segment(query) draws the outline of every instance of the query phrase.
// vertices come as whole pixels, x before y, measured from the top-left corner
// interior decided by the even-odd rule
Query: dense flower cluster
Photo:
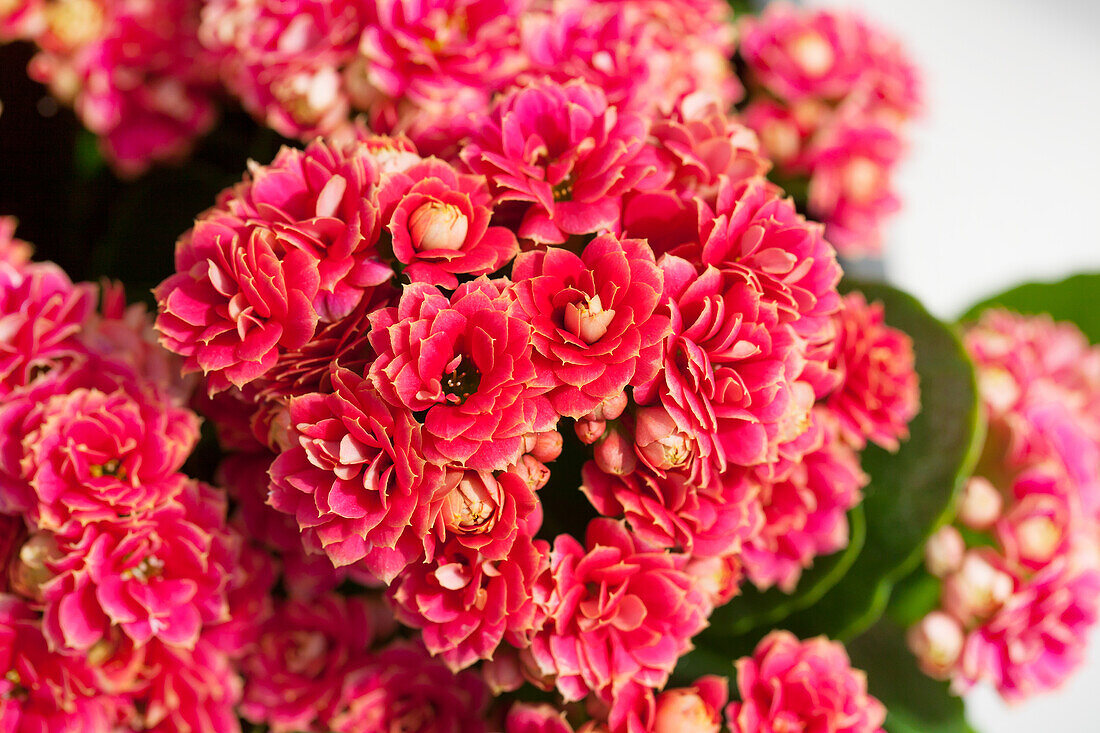
[[[989,431],[978,471],[966,486],[958,508],[958,527],[946,526],[928,542],[926,553],[928,571],[943,578],[941,605],[910,630],[909,641],[927,675],[950,680],[961,691],[980,681],[990,681],[1007,699],[1016,700],[1059,685],[1083,658],[1087,635],[1100,613],[1100,422],[1100,349],[1091,346],[1072,324],[1055,323],[1047,317],[1023,317],[994,309],[966,331],[965,344],[977,367],[983,408],[989,420]]]
[[[828,10],[802,10],[783,3],[774,3],[758,17],[745,17],[738,52],[747,69],[746,85],[750,91],[744,111],[745,122],[758,133],[767,156],[776,164],[775,174],[793,189],[805,191],[807,211],[812,217],[826,223],[828,237],[846,257],[874,255],[881,249],[883,221],[900,206],[892,185],[892,173],[904,152],[904,123],[922,109],[918,75],[897,40],[853,14]]]

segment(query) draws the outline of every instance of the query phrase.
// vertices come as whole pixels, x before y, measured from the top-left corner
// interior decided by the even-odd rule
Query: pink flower
[[[240,723],[235,709],[241,698],[241,681],[227,653],[203,636],[192,650],[155,642],[150,643],[145,661],[147,684],[138,697],[144,711],[133,723],[134,728],[152,733],[172,733],[183,730],[199,733],[240,733]]]
[[[364,663],[375,637],[373,603],[363,598],[329,594],[309,602],[292,600],[281,603],[273,617],[263,625],[255,648],[242,660],[240,668],[245,680],[241,712],[251,723],[264,724],[277,733],[296,731],[325,731],[329,728],[324,724],[339,701],[344,677]]]
[[[86,525],[58,539],[60,559],[48,564],[55,576],[43,589],[46,604],[44,626],[52,644],[84,651],[103,638],[115,624],[139,645],[155,638],[188,649],[196,645],[202,625],[226,619],[227,611],[224,590],[228,572],[237,557],[236,538],[225,530],[225,506],[215,489],[194,482],[187,484],[176,502],[147,514]]]
[[[606,233],[589,242],[579,257],[564,249],[554,247],[519,255],[513,269],[518,307],[531,322],[538,371],[552,375],[557,384],[548,395],[557,413],[578,419],[631,385],[651,381],[658,367],[661,343],[668,331],[668,318],[658,312],[664,281],[650,248],[643,240],[621,239]]]
[[[388,582],[430,547],[429,531],[435,523],[442,499],[442,471],[422,458],[421,431],[410,413],[387,405],[366,380],[345,369],[333,374],[333,394],[310,394],[290,401],[294,443],[270,466],[272,481],[269,502],[277,509],[295,517],[308,547],[326,554],[337,567],[363,559],[371,571]]]
[[[653,729],[654,733],[718,733],[722,727],[722,715],[729,698],[728,680],[722,677],[712,676],[704,676],[695,682],[691,687],[666,690],[656,697],[656,712]]]
[[[937,610],[929,613],[908,631],[906,637],[909,648],[917,658],[921,671],[935,679],[944,680],[950,677],[962,652],[965,638],[963,629],[958,620],[941,611]]]
[[[442,662],[431,658],[420,644],[398,641],[376,655],[374,661],[349,674],[345,680],[341,707],[328,722],[329,727],[336,730],[374,731],[399,730],[411,733],[486,733],[485,717],[489,696],[487,688],[478,676],[471,672],[452,673]]]
[[[388,598],[399,620],[406,625],[421,629],[424,644],[430,653],[441,658],[451,669],[458,671],[482,659],[491,659],[503,639],[521,648],[526,646],[541,617],[533,597],[535,583],[548,566],[549,546],[542,540],[533,541],[525,534],[516,539],[506,559],[492,560],[452,539],[438,549],[433,562],[411,567],[396,579],[389,589]]]
[[[100,693],[87,659],[81,655],[70,656],[51,650],[41,630],[37,614],[28,604],[12,595],[0,594],[0,667],[7,671],[0,679],[0,728],[12,731],[42,731],[48,733],[105,732],[113,730],[127,707],[124,699]]]
[[[692,647],[689,640],[706,625],[706,601],[684,570],[687,556],[665,553],[632,536],[621,522],[598,518],[588,524],[585,547],[568,535],[559,535],[555,541],[545,603],[549,614],[545,628],[535,638],[529,651],[542,676],[554,676],[557,688],[566,700],[580,700],[590,691],[609,700],[630,683],[659,688],[665,683],[678,658]]]
[[[1100,600],[1100,573],[1095,568],[1075,569],[1068,562],[1060,561],[1051,564],[1017,587],[1012,597],[997,613],[968,635],[959,664],[959,673],[954,682],[955,690],[963,691],[979,680],[989,680],[1008,700],[1018,700],[1040,691],[1056,688],[1083,659],[1088,630],[1095,624]]]
[[[834,553],[847,545],[849,536],[846,512],[861,500],[861,489],[869,480],[860,468],[857,454],[840,440],[836,423],[826,411],[819,408],[814,411],[811,429],[815,434],[814,447],[786,472],[772,480],[760,479],[760,498],[764,517],[761,530],[747,540],[741,556],[746,575],[758,588],[764,589],[776,584],[785,592],[792,593],[804,569],[811,566],[815,557]]]
[[[221,78],[246,108],[280,134],[305,140],[331,132],[349,116],[349,103],[341,77],[341,68],[353,57],[361,21],[356,3],[351,0],[328,2],[313,0],[289,4],[268,0],[260,3],[237,0],[216,0],[204,3],[199,33],[205,47],[219,58]]]
[[[37,495],[39,503],[34,515],[41,527],[56,530],[72,517],[83,523],[115,519],[165,506],[182,488],[183,477],[176,474],[199,439],[198,417],[189,410],[169,406],[152,395],[142,400],[122,390],[106,394],[97,390],[77,389],[66,394],[54,396],[42,405],[36,429],[24,437],[23,471]]]
[[[637,538],[657,547],[679,549],[696,557],[718,557],[734,553],[759,530],[761,518],[755,483],[743,480],[735,473],[703,482],[696,482],[679,470],[656,472],[642,465],[627,475],[614,476],[599,470],[593,461],[583,466],[581,489],[602,516],[625,517]]]
[[[822,10],[807,13],[784,3],[770,6],[758,17],[746,16],[741,25],[739,52],[754,77],[772,93],[789,102],[796,102],[805,98],[842,99],[854,90],[868,64],[865,28],[854,15]]]
[[[741,702],[733,702],[725,709],[732,733],[753,733],[764,730],[827,730],[839,733],[881,733],[887,711],[879,701],[867,694],[865,674],[850,667],[850,661],[842,644],[821,637],[801,642],[787,631],[774,631],[758,644],[752,657],[744,657],[736,663]]]
[[[498,100],[488,115],[474,126],[472,139],[460,155],[471,171],[486,175],[497,203],[509,202],[522,216],[517,232],[519,236],[545,245],[565,242],[570,235],[618,229],[622,195],[636,186],[652,170],[641,154],[649,127],[642,117],[610,107],[601,89],[577,80],[561,85],[545,80],[512,90]]]
[[[504,728],[505,733],[574,733],[572,727],[566,719],[565,711],[557,709],[546,703],[534,704],[518,702],[510,707],[505,721]]]
[[[366,21],[359,48],[370,83],[381,94],[390,98],[409,96],[414,100],[444,97],[452,90],[463,86],[494,89],[515,73],[519,63],[517,22],[527,5],[527,0],[491,0],[487,2],[472,2],[468,0],[434,0],[413,4],[396,0],[381,0]]]
[[[779,308],[762,293],[758,279],[743,268],[720,270],[712,265],[700,270],[683,258],[667,255],[660,260],[672,316],[672,334],[663,344],[662,370],[653,381],[635,387],[634,399],[642,405],[660,403],[683,433],[694,438],[699,457],[712,463],[715,470],[725,471],[728,465],[752,466],[777,461],[778,444],[795,436],[786,434],[795,410],[806,415],[810,405],[798,396],[797,378],[803,367],[802,343],[790,325],[781,323]]]
[[[527,534],[533,535],[541,522],[541,511],[534,491],[539,487],[531,485],[517,471],[506,471],[495,474],[485,472],[452,470],[446,479],[447,491],[441,509],[441,519],[448,535],[456,542],[492,560],[501,560],[508,557],[513,545],[527,527]]]
[[[895,126],[860,117],[852,119],[842,117],[817,135],[804,153],[804,165],[811,170],[807,208],[810,215],[826,224],[826,235],[846,257],[855,257],[878,253],[881,249],[881,225],[886,216],[898,210],[901,204],[893,189],[891,174],[905,152]]]
[[[876,302],[869,305],[861,293],[855,292],[845,296],[843,309],[837,315],[837,340],[830,366],[838,372],[842,380],[840,386],[827,397],[826,404],[838,419],[844,441],[862,450],[868,439],[886,449],[896,452],[900,440],[908,437],[908,424],[919,411],[919,391],[912,340],[906,333],[886,325],[883,304]]]
[[[414,413],[422,412],[425,457],[436,463],[457,463],[474,470],[501,470],[521,456],[524,435],[552,428],[558,418],[545,396],[549,375],[538,372],[532,360],[531,327],[513,311],[512,298],[501,290],[507,283],[483,278],[461,285],[449,298],[432,285],[416,284],[406,286],[398,306],[372,313],[370,341],[378,355],[367,375],[386,402]]]
[[[458,286],[457,275],[485,275],[500,269],[517,253],[518,247],[514,234],[505,227],[489,225],[492,212],[488,187],[483,178],[457,172],[448,164],[432,158],[402,171],[386,175],[379,192],[379,201],[386,227],[392,236],[394,256],[404,265],[403,273],[414,282],[426,282],[450,289]]]
[[[1014,502],[1009,510],[996,522],[994,533],[1008,560],[1030,570],[1039,570],[1058,557],[1069,555],[1074,544],[1081,540],[1080,532],[1096,533],[1092,522],[1082,519],[1083,513],[1072,484],[1053,472],[1038,467],[1019,474],[1013,485]]]
[[[87,284],[74,285],[63,271],[52,263],[17,264],[0,260],[0,396],[5,396],[16,388],[30,383],[42,368],[49,368],[53,361],[71,351],[79,351],[77,335],[90,316],[95,305],[94,287]]]

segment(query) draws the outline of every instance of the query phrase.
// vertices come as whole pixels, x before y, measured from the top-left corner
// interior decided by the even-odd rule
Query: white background
[[[812,0],[811,5],[857,8],[901,37],[924,73],[928,112],[914,126],[910,155],[897,180],[905,205],[890,227],[887,269],[892,282],[916,295],[937,315],[951,318],[980,297],[1025,280],[1055,279],[1081,269],[1100,270],[1100,0]],[[978,689],[968,699],[969,718],[981,733],[1100,732],[1100,630],[1093,634],[1085,667],[1061,690],[1009,707],[990,689]]]

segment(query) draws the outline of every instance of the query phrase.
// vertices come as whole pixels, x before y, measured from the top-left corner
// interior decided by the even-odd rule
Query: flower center
[[[572,199],[574,184],[574,179],[571,173],[557,184],[552,187],[552,194],[555,202],[568,201]]]
[[[832,66],[834,62],[834,54],[828,40],[816,31],[807,31],[794,40],[791,46],[792,57],[804,72],[812,76],[820,76],[826,73]]]
[[[499,486],[493,477],[484,478],[475,471],[467,471],[458,484],[447,496],[444,516],[447,527],[453,531],[465,534],[482,533],[491,530],[495,524],[496,511],[500,503]]]
[[[163,570],[164,566],[164,561],[154,556],[150,556],[145,558],[135,566],[121,573],[121,577],[125,580],[136,579],[142,583],[146,583],[150,580],[159,576]]]
[[[7,699],[22,699],[26,697],[29,691],[22,684],[21,677],[17,671],[13,669],[7,672],[3,677],[14,686],[14,687],[3,696]]]
[[[98,464],[89,466],[89,473],[95,478],[100,478],[104,476],[108,476],[116,478],[120,480],[125,480],[127,473],[125,469],[121,464],[120,460],[116,459],[110,459],[102,464]]]
[[[594,343],[604,336],[615,315],[615,309],[604,309],[600,295],[585,296],[582,302],[566,304],[564,314],[564,325],[569,332],[586,343],[590,344]]]
[[[468,357],[462,356],[454,369],[444,375],[441,383],[442,389],[449,403],[456,405],[462,405],[472,394],[476,393],[480,385],[481,373]]]
[[[70,48],[74,48],[94,41],[101,33],[104,20],[103,10],[95,0],[63,0],[47,7],[47,21],[50,31],[57,39]]]

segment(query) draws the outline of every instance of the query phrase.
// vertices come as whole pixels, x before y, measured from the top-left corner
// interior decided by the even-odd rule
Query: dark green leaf
[[[965,720],[963,700],[949,693],[947,683],[935,681],[921,673],[905,643],[903,629],[884,618],[847,645],[853,666],[866,672],[869,692],[885,704],[888,711],[886,726],[888,733],[975,733]]]
[[[820,634],[847,639],[872,625],[885,611],[893,586],[919,565],[922,545],[930,534],[947,520],[955,494],[976,462],[981,444],[981,423],[973,368],[953,330],[930,315],[914,298],[884,284],[845,282],[845,290],[861,289],[870,301],[884,301],[887,323],[908,333],[914,340],[917,370],[921,378],[922,410],[910,426],[911,436],[895,455],[871,445],[862,455],[863,468],[871,477],[863,505],[867,527],[866,544],[846,575],[817,603],[785,620],[785,625],[803,638]]]
[[[1083,331],[1092,343],[1100,343],[1100,310],[1095,303],[1096,296],[1100,291],[1100,273],[1079,274],[1057,282],[1038,282],[1025,284],[990,297],[973,306],[962,316],[961,321],[975,320],[987,308],[1004,307],[1022,314],[1048,313],[1056,320],[1073,322]]]

